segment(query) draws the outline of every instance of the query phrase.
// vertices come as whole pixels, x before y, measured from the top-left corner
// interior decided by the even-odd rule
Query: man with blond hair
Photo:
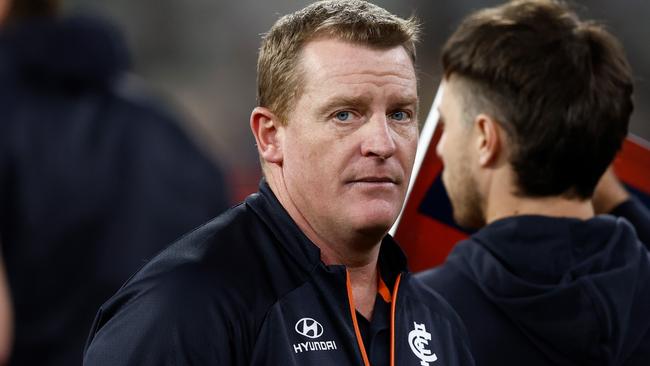
[[[242,365],[472,365],[472,360],[458,316],[436,295],[427,290],[407,272],[405,257],[391,237],[386,234],[401,210],[413,163],[418,134],[417,115],[418,99],[414,66],[417,23],[399,18],[383,9],[363,1],[323,1],[279,19],[264,38],[258,61],[258,105],[251,114],[250,125],[255,137],[265,176],[258,191],[244,202],[178,241],[143,268],[98,312],[85,356],[85,365],[174,365],[197,364]]]

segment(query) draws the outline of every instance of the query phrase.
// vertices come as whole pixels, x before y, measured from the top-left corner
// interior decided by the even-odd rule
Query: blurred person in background
[[[149,258],[183,233],[215,216],[228,207],[229,201],[222,173],[185,135],[174,115],[153,99],[142,85],[127,74],[129,62],[127,51],[119,33],[101,20],[76,17],[59,20],[57,0],[0,0],[0,184],[0,238],[6,282],[0,285],[0,362],[12,365],[81,365],[83,346],[97,309]]]
[[[619,180],[614,172],[613,166],[610,166],[600,179],[594,191],[592,202],[595,214],[607,214],[624,218],[630,222],[636,231],[638,237],[645,246],[650,250],[650,209],[638,198],[629,192],[623,183]]]
[[[414,51],[419,29],[416,21],[403,19],[365,1],[320,1],[279,19],[264,37],[258,59],[258,105],[251,113],[250,126],[256,140],[264,174],[258,193],[168,248],[151,261],[99,310],[84,358],[85,365],[366,365],[472,365],[464,331],[457,316],[439,296],[423,287],[408,271],[403,253],[387,232],[401,210],[414,160],[418,133],[417,115],[418,101]]]
[[[627,134],[632,105],[633,78],[620,42],[597,23],[582,21],[561,2],[548,0],[519,0],[468,15],[443,48],[444,93],[440,107],[440,122],[445,130],[436,149],[444,164],[443,181],[452,203],[454,218],[460,226],[482,228],[467,240],[457,244],[443,265],[419,275],[420,279],[443,295],[460,315],[466,325],[477,365],[649,365],[650,349],[650,254],[627,220],[597,213],[622,210],[637,218],[636,225],[648,227],[640,202],[631,201],[610,171],[602,178],[592,202],[598,181],[609,166]]]

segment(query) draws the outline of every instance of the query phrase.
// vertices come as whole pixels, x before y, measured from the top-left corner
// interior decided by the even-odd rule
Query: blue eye
[[[340,111],[335,114],[335,118],[339,120],[340,121],[345,121],[349,120],[351,116],[350,112],[346,111]]]
[[[397,111],[392,113],[391,113],[390,117],[395,120],[400,121],[404,121],[408,119],[409,117],[409,116],[406,112],[402,111]]]

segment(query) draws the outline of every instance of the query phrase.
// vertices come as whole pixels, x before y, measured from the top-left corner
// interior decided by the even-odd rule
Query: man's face
[[[442,178],[452,205],[454,218],[458,225],[470,228],[477,228],[483,226],[485,221],[482,209],[481,197],[473,167],[477,166],[477,154],[473,151],[474,121],[464,112],[465,108],[463,101],[462,93],[467,92],[462,84],[452,76],[450,79],[445,80],[444,93],[439,107],[441,123],[444,131],[437,146],[437,154],[442,159],[444,166]]]
[[[317,233],[328,240],[344,239],[352,235],[385,234],[395,220],[403,204],[416,150],[418,133],[417,116],[417,82],[412,62],[403,47],[379,50],[331,39],[313,40],[304,46],[300,68],[303,75],[302,91],[287,119],[287,125],[281,128],[284,135],[282,171],[287,190],[294,205]]]

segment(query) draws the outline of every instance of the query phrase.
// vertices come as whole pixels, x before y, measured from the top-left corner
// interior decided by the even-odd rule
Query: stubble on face
[[[469,151],[472,147],[471,138],[473,126],[472,116],[467,114],[465,102],[462,93],[467,92],[461,83],[453,78],[445,81],[445,89],[440,111],[444,121],[445,129],[443,133],[444,146],[437,151],[444,163],[443,182],[452,206],[454,220],[459,226],[467,228],[479,228],[485,225],[485,219],[483,203],[483,199],[479,189],[478,181],[471,168],[477,164],[474,155]]]
[[[478,189],[478,184],[467,166],[461,163],[456,169],[455,176],[448,179],[451,183],[445,184],[452,206],[454,220],[461,227],[474,229],[479,228],[485,225],[485,218],[483,212],[482,197]]]

